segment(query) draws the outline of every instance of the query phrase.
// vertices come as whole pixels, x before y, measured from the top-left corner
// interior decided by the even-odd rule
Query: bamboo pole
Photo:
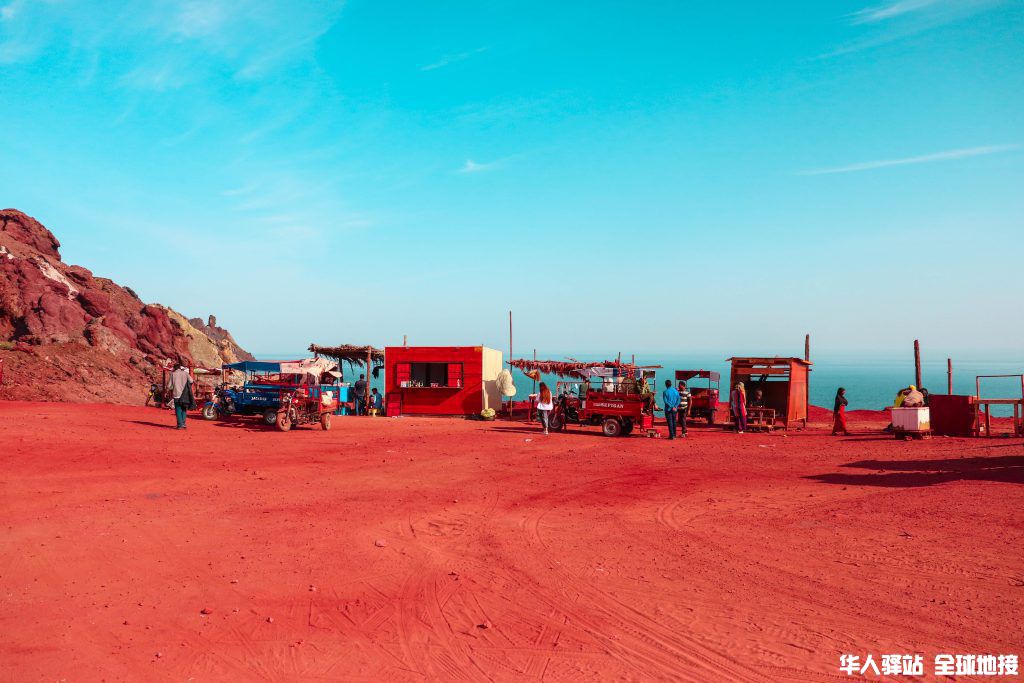
[[[951,358],[947,358],[947,393],[951,396],[953,393],[953,370]]]
[[[914,339],[914,353],[915,375],[915,385],[919,390],[921,386],[921,366],[920,347],[919,340]]]

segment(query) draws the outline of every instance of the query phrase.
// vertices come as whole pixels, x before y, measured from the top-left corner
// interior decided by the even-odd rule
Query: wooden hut
[[[729,389],[730,395],[737,382],[743,382],[746,390],[748,402],[753,398],[755,391],[761,390],[763,407],[771,412],[768,427],[780,425],[786,428],[795,421],[802,421],[805,427],[807,420],[810,361],[793,357],[735,357],[727,359],[731,362]]]

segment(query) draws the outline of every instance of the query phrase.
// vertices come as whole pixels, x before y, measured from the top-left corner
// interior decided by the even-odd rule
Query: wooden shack
[[[743,382],[749,403],[756,391],[761,389],[763,406],[774,411],[774,425],[788,428],[794,422],[801,421],[805,427],[807,420],[810,361],[794,357],[734,357],[729,359],[731,367],[728,397],[738,382]]]
[[[387,415],[475,415],[485,408],[501,409],[501,395],[497,387],[496,379],[504,364],[501,351],[481,346],[459,347],[421,347],[397,346],[385,348],[385,395]]]

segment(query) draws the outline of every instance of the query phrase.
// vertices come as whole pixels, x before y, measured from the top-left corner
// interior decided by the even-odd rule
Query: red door
[[[461,388],[463,385],[463,363],[449,363],[447,372],[448,376],[448,387],[457,387]]]
[[[396,363],[396,377],[395,379],[397,387],[401,388],[403,382],[408,382],[411,378],[411,363]]]

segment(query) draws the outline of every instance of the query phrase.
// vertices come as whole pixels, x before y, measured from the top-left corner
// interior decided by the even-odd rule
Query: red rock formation
[[[13,399],[132,402],[144,400],[148,384],[159,379],[161,365],[169,359],[183,358],[186,362],[209,365],[251,358],[211,316],[209,325],[193,325],[183,316],[160,305],[143,303],[132,290],[94,275],[84,267],[65,265],[60,259],[59,240],[37,220],[15,209],[0,210],[0,354],[4,375],[0,384],[0,398]]]

